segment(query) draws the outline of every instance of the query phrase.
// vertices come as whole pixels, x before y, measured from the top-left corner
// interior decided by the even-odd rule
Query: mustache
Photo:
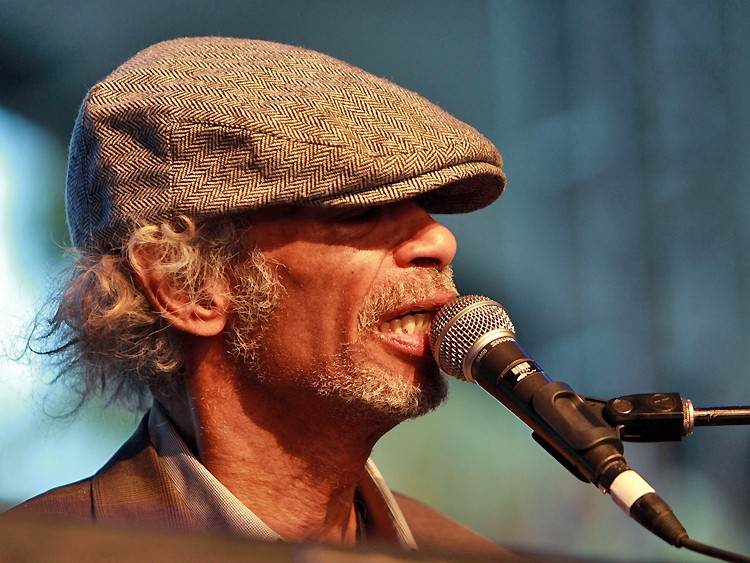
[[[451,266],[440,269],[429,267],[418,268],[399,279],[390,279],[379,285],[368,293],[359,312],[357,321],[359,332],[363,331],[372,326],[389,313],[405,308],[416,302],[428,300],[437,293],[451,292],[458,293],[453,278],[453,271]]]

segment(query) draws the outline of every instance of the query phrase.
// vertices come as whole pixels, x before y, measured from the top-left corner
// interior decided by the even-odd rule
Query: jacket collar
[[[178,495],[159,461],[157,453],[148,436],[148,412],[132,436],[116,453],[109,462],[94,475],[92,482],[92,497],[94,517],[97,521],[114,523],[137,522],[140,526],[154,524],[161,528],[184,530],[191,530],[194,526],[194,522],[182,499]]]

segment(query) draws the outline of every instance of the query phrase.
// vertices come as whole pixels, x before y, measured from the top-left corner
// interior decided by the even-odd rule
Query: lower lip
[[[422,357],[429,353],[429,339],[426,333],[415,334],[395,333],[387,333],[377,332],[382,342],[389,347],[405,355],[417,357]]]

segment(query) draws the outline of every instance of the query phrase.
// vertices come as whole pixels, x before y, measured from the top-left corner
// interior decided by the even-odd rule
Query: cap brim
[[[496,200],[504,191],[506,179],[501,167],[485,162],[468,162],[426,173],[383,186],[369,186],[364,190],[340,193],[329,197],[311,199],[300,203],[304,205],[327,207],[339,207],[380,205],[414,198],[418,199],[426,210],[432,213],[449,214],[470,212],[486,207]]]

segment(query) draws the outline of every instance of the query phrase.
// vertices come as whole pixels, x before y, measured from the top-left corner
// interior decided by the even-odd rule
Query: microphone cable
[[[750,562],[750,557],[745,555],[733,552],[696,541],[688,537],[684,537],[676,547],[682,547],[691,551],[713,558],[733,563],[746,563]]]

